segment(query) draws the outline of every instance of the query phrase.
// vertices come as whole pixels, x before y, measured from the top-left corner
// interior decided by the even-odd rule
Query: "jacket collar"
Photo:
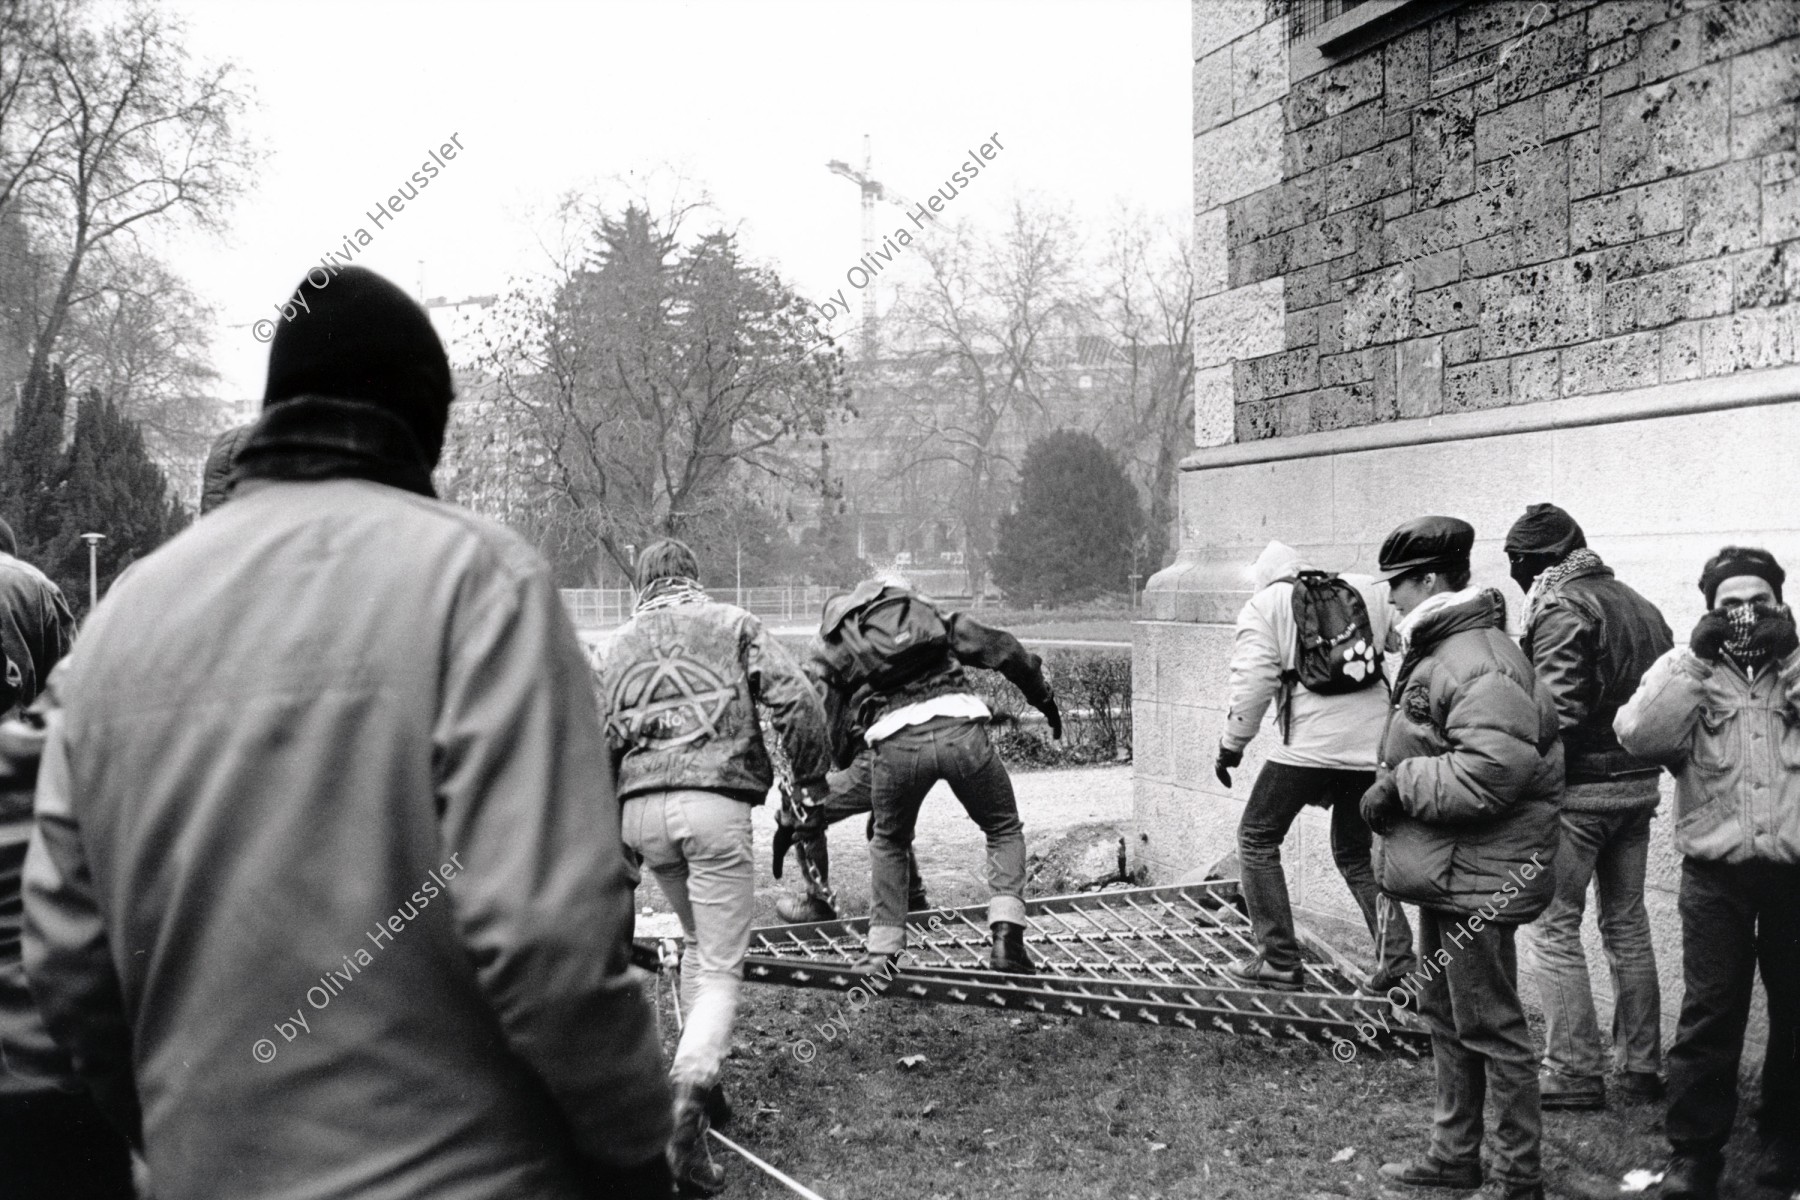
[[[423,449],[402,418],[383,408],[362,402],[319,396],[302,396],[269,406],[249,433],[236,457],[231,486],[248,479],[315,481],[342,478],[365,479],[436,499]]]
[[[1427,598],[1400,622],[1398,631],[1402,644],[1410,655],[1421,654],[1453,634],[1472,629],[1504,626],[1505,616],[1504,598],[1493,588],[1469,587],[1457,592],[1437,594]]]

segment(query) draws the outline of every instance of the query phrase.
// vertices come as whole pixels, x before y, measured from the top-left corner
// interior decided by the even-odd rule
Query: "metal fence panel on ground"
[[[804,623],[816,620],[826,598],[849,588],[818,586],[775,586],[747,588],[712,588],[708,592],[715,599],[742,607],[767,622]],[[630,617],[636,594],[630,589],[562,589],[561,594],[573,622],[580,629],[604,629],[618,626]]]

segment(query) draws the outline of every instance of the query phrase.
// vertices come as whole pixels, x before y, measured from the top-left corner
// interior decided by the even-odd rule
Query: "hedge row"
[[[994,716],[990,732],[1003,761],[1010,767],[1024,769],[1127,762],[1131,759],[1132,738],[1131,653],[1125,650],[1095,650],[1056,647],[1044,655],[1044,671],[1055,693],[1065,729],[1062,742],[1051,741],[1045,724],[1016,688],[994,671],[969,671],[972,688],[987,704]]]

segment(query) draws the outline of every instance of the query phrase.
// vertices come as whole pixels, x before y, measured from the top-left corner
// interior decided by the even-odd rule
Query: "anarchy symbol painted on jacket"
[[[714,670],[688,656],[680,643],[652,649],[653,658],[635,663],[620,676],[609,698],[609,730],[620,743],[644,750],[666,750],[712,738],[720,733],[718,724],[735,692]]]

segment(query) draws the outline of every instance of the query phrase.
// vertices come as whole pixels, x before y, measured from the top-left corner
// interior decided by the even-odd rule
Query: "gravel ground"
[[[1012,778],[1028,842],[1088,821],[1128,821],[1132,806],[1129,765],[1017,773]],[[980,832],[945,785],[940,783],[927,798],[920,814],[915,847],[933,904],[972,904],[986,899],[982,873],[985,843]],[[869,895],[869,862],[863,822],[853,819],[834,826],[831,837],[832,876],[848,917],[866,915]],[[753,811],[757,866],[757,924],[777,923],[773,902],[790,887],[798,891],[792,855],[783,881],[773,879],[768,853],[774,828],[774,806],[766,803]],[[637,893],[640,915],[639,936],[671,933],[668,904],[648,872]]]

